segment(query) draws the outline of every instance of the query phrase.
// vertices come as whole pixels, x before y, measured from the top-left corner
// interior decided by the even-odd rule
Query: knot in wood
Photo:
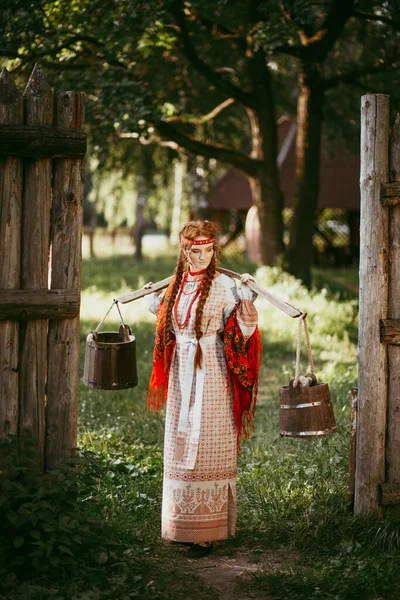
[[[75,200],[75,196],[73,192],[72,191],[68,191],[65,196],[67,201],[69,202],[73,202]]]

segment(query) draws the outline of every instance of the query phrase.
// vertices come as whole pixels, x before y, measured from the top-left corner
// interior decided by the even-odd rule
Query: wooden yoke
[[[304,314],[298,309],[274,296],[267,290],[254,281],[249,281],[245,284],[262,298],[263,298],[293,318],[298,318]],[[117,300],[123,304],[130,302],[148,295],[162,290],[167,287],[172,279],[172,276],[153,284],[151,288],[145,289],[143,288],[139,290],[131,292],[120,297]],[[217,268],[218,271],[240,281],[240,274],[230,270],[222,268]]]

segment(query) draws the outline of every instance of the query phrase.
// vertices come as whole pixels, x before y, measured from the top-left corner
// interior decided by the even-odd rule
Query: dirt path
[[[245,582],[247,577],[262,570],[268,570],[273,571],[287,568],[287,560],[278,552],[263,553],[259,555],[244,551],[238,550],[234,554],[227,556],[218,553],[212,554],[204,558],[191,561],[191,566],[195,573],[203,580],[205,584],[213,588],[220,598],[224,600],[273,600],[272,596],[261,590],[253,590],[254,586],[250,583],[246,586]]]

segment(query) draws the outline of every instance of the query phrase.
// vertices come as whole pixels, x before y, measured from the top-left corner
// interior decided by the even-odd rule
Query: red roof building
[[[359,245],[359,225],[360,193],[359,184],[360,162],[359,154],[356,155],[340,150],[331,155],[322,147],[320,166],[320,188],[318,202],[318,210],[339,209],[346,212],[349,231],[347,244],[352,256],[356,256]],[[231,168],[219,180],[214,186],[210,187],[207,197],[213,220],[222,224],[223,216],[229,211],[233,211],[240,213],[244,219],[247,212],[253,205],[250,185],[245,174],[236,168]],[[287,119],[280,125],[278,130],[279,140],[278,164],[280,164],[280,184],[284,199],[284,208],[290,208],[294,205],[295,186],[296,151],[295,149],[296,127],[291,120]],[[258,256],[258,236],[259,226],[255,206],[248,214],[246,225],[247,252],[250,258],[256,260]],[[335,251],[335,243],[330,243],[328,237],[321,233],[325,240],[322,244],[329,244]]]
[[[323,149],[320,164],[320,190],[318,204],[318,209],[331,208],[339,208],[347,210],[360,210],[360,195],[359,184],[360,162],[360,156],[341,151],[329,156]],[[212,211],[239,209],[249,209],[253,204],[250,186],[246,175],[237,169],[232,168],[209,190],[208,197],[209,206]],[[288,149],[280,167],[280,177],[281,189],[284,196],[284,206],[289,208],[293,206],[293,202],[295,190],[295,164],[296,160],[294,126],[291,121],[287,120],[279,126],[279,132],[280,152],[286,139],[290,136]]]

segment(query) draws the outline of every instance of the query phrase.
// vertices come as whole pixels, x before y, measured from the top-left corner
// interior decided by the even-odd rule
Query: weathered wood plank
[[[400,318],[396,319],[386,319],[380,321],[380,342],[387,344],[400,344]]]
[[[23,320],[40,319],[71,318],[75,317],[79,314],[80,300],[80,295],[78,290],[70,290],[66,289],[56,290],[24,289],[22,290],[0,290],[0,320],[8,319]]]
[[[81,158],[85,155],[86,149],[86,135],[82,130],[69,127],[43,126],[3,126],[0,126],[0,155],[7,156],[13,156],[35,158],[47,158],[56,157]]]
[[[351,391],[351,409],[350,432],[350,444],[349,467],[349,476],[348,483],[349,489],[347,499],[354,505],[355,481],[356,453],[356,442],[357,420],[358,389],[357,387],[353,387]]]
[[[389,283],[388,316],[390,320],[386,322],[386,330],[391,340],[390,344],[387,348],[388,352],[388,392],[386,458],[386,482],[400,481],[400,346],[394,344],[400,344],[400,204],[389,208]],[[390,149],[389,176],[391,181],[396,182],[400,187],[400,115],[397,115],[392,131]]]
[[[22,185],[22,160],[14,157],[2,157],[0,161],[0,289],[19,288],[20,282],[21,235]],[[16,435],[18,431],[18,374],[16,370],[18,363],[19,333],[19,325],[16,321],[7,321],[0,322],[0,437],[5,438],[10,434]],[[6,69],[3,69],[0,75],[0,125],[23,123],[23,101],[22,94],[15,85]]]
[[[21,289],[42,289],[48,287],[48,274],[50,225],[52,163],[51,159],[25,160],[23,204]],[[20,336],[19,381],[19,435],[32,434],[37,438],[40,460],[39,469],[44,467],[45,420],[45,393],[47,358],[47,320],[35,320],[27,322]],[[51,125],[53,118],[53,93],[41,69],[36,65],[33,70],[24,93],[25,125]]]
[[[393,481],[393,482],[382,483],[379,487],[379,496],[381,506],[396,505],[400,504],[400,482]]]
[[[78,394],[79,372],[79,316],[72,320],[54,320],[49,323],[48,344],[48,381],[46,415],[46,468],[51,468],[62,458],[70,456],[77,444]],[[54,161],[52,224],[51,242],[52,246],[52,259],[51,288],[65,287],[76,290],[79,294],[81,277],[81,245],[84,189],[84,160],[63,159]],[[67,127],[84,126],[84,94],[67,92],[58,95],[56,102],[56,125]]]
[[[299,310],[288,303],[276,297],[267,290],[255,282],[248,280],[247,285],[260,296],[293,318],[299,318],[303,313]],[[130,292],[118,298],[118,301],[124,304],[128,303],[164,289],[168,286],[172,278],[172,276],[153,284],[151,288],[138,290]],[[225,268],[218,267],[218,271],[236,279],[240,279],[240,274]]]
[[[354,510],[355,514],[372,514],[377,516],[382,513],[378,501],[378,485],[385,480],[385,448],[387,393],[387,347],[379,342],[379,320],[387,318],[388,272],[388,217],[387,210],[383,209],[380,202],[382,183],[388,181],[388,143],[389,121],[389,100],[388,96],[371,94],[361,97],[361,166],[360,179],[361,201],[360,236],[360,291],[358,413],[356,447],[356,477]]]
[[[396,206],[400,205],[400,181],[394,181],[390,183],[383,183],[381,187],[381,200],[382,206],[387,207]],[[397,172],[395,167],[394,166],[395,172]],[[393,147],[392,149],[392,156],[393,154]],[[394,131],[392,135],[394,135]]]

